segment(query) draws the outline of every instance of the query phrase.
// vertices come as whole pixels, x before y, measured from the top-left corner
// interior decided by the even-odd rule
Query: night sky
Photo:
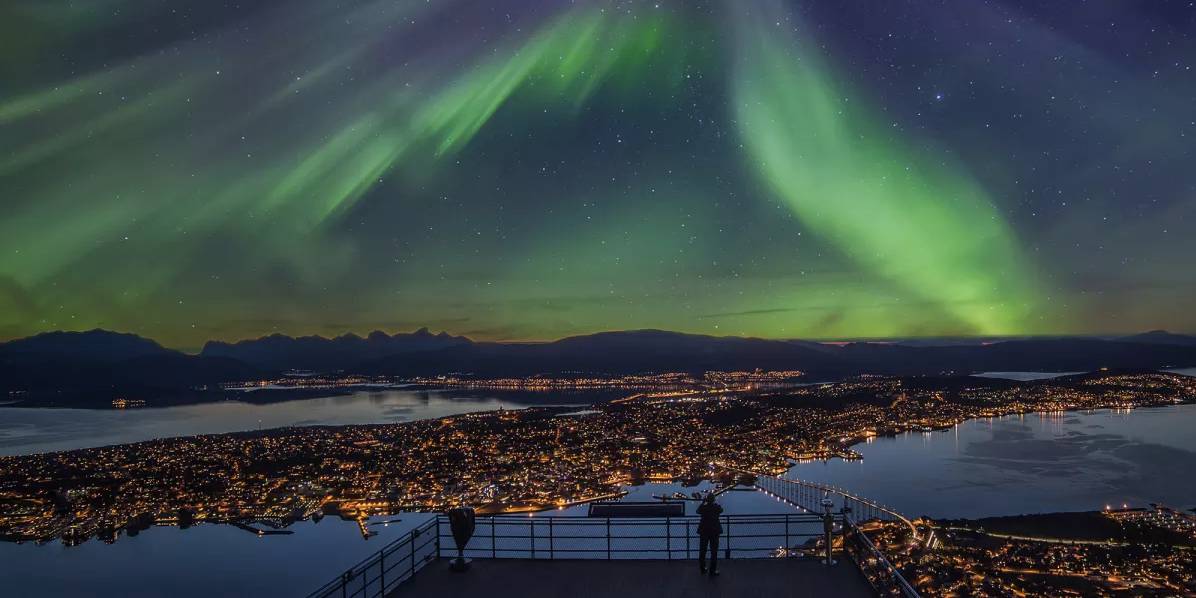
[[[821,339],[967,335],[1108,334],[1161,328],[1196,333],[1196,7],[1191,1],[891,1],[559,2],[523,0],[261,0],[5,0],[0,12],[0,339],[55,329],[105,328],[136,332],[180,348],[271,333],[335,335],[432,327],[481,339],[534,340],[609,329],[656,328],[702,333]]]

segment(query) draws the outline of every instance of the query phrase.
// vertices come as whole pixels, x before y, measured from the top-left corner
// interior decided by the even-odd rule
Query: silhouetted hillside
[[[1196,337],[1187,335],[1174,334],[1163,330],[1155,330],[1145,333],[1123,337],[1117,340],[1128,342],[1154,344],[1192,346],[1196,346]]]
[[[425,327],[413,333],[389,335],[380,331],[374,331],[365,338],[352,334],[348,334],[329,339],[317,336],[310,336],[295,338],[279,334],[231,343],[212,341],[207,343],[199,355],[207,357],[222,357],[235,359],[262,369],[277,371],[291,369],[323,371],[335,371],[355,368],[364,363],[400,354],[431,351],[472,344],[468,338],[442,333],[433,335]]]
[[[820,377],[865,373],[916,375],[994,371],[1089,371],[1101,368],[1150,369],[1196,365],[1196,347],[1148,344],[1075,338],[1007,341],[981,345],[913,346],[891,343],[853,343],[841,346],[733,337],[716,337],[649,330],[601,333],[536,344],[479,343],[432,352],[396,356],[362,364],[358,371],[373,374],[407,375],[464,372],[484,376],[571,372],[613,374],[658,371],[686,371],[760,369],[798,369]]]
[[[611,332],[571,337],[548,343],[478,343],[426,353],[401,355],[366,363],[360,368],[363,373],[405,375],[467,372],[484,376],[566,372],[620,374],[659,371],[692,371],[752,369],[792,369],[803,368],[836,373],[844,371],[842,362],[837,356],[793,342],[733,337],[717,337],[650,330]]]
[[[1076,338],[1017,340],[978,345],[909,347],[901,344],[853,344],[844,346],[844,357],[857,369],[865,372],[895,374],[930,374],[944,372],[972,373],[988,371],[1036,371],[1051,372],[1096,370],[1103,367],[1126,369],[1158,369],[1168,367],[1183,367],[1196,363],[1196,347]]]
[[[31,395],[84,395],[102,398],[117,393],[170,394],[297,369],[393,376],[425,376],[455,372],[491,377],[539,374],[620,374],[671,371],[744,370],[803,370],[814,380],[866,373],[921,376],[960,375],[988,371],[1090,371],[1102,368],[1144,370],[1196,366],[1196,346],[1178,342],[1177,335],[1153,333],[1117,340],[1078,338],[1036,339],[974,344],[912,346],[899,343],[854,343],[839,345],[796,341],[698,335],[653,330],[619,331],[571,337],[548,343],[473,342],[467,338],[421,330],[407,334],[372,333],[366,339],[352,334],[334,338],[271,336],[236,343],[210,342],[198,356],[185,355],[138,336],[98,330],[78,333],[50,333],[0,344],[0,391],[25,391]]]
[[[153,341],[133,334],[114,332],[98,329],[88,331],[78,332],[49,332],[0,344],[0,355],[36,361],[40,359],[77,359],[98,362],[114,362],[144,356],[174,353]]]
[[[85,332],[54,332],[0,344],[0,392],[15,392],[32,403],[48,401],[93,405],[106,404],[115,396],[131,396],[137,398],[168,396],[197,392],[202,388],[233,380],[243,380],[260,375],[258,370],[236,360],[188,355],[162,347],[153,341],[135,335],[96,330]]]

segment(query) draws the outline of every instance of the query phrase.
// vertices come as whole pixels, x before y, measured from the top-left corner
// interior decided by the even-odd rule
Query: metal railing
[[[757,488],[785,502],[807,511],[812,511],[821,507],[820,501],[827,497],[842,514],[844,548],[880,596],[902,596],[906,598],[918,598],[919,594],[897,569],[858,526],[858,522],[869,521],[881,521],[900,522],[908,528],[913,538],[918,538],[917,530],[912,521],[893,509],[835,487],[801,480],[780,478],[758,474],[756,484]]]
[[[841,532],[842,547],[880,595],[918,598],[918,594],[857,524],[865,520],[900,521],[914,529],[912,523],[895,511],[829,486],[759,475],[757,488],[807,512],[757,515],[724,515],[719,549],[724,559],[767,558],[804,553],[826,555],[836,542],[827,542],[824,514],[815,512],[822,497],[838,497],[838,509],[828,515]],[[698,556],[697,517],[627,517],[537,516],[533,514],[476,517],[474,533],[463,555],[472,558],[564,559],[692,559]],[[448,516],[438,514],[309,595],[309,598],[382,598],[432,560],[457,556]]]
[[[897,568],[893,566],[865,533],[859,529],[851,517],[845,517],[844,548],[879,595],[910,598],[919,598],[919,594],[908,582]]]
[[[698,517],[606,518],[578,516],[494,516],[476,519],[474,536],[464,552],[466,557],[483,558],[556,559],[692,559],[698,556]],[[819,515],[794,513],[770,515],[731,515],[722,517],[723,532],[719,547],[723,558],[766,558],[788,554],[793,548],[823,535],[823,519]],[[447,518],[439,525],[441,557],[452,557],[456,554]]]
[[[698,555],[697,517],[631,518],[598,518],[582,516],[499,516],[477,517],[473,536],[464,552],[468,558],[564,559],[694,559]],[[310,594],[308,598],[376,598],[385,596],[401,583],[415,576],[420,569],[433,559],[457,557],[448,516],[439,515],[417,527]],[[770,515],[730,515],[722,517],[723,531],[718,549],[724,559],[767,558],[793,554],[792,550],[823,537],[823,517],[812,514],[793,513]],[[836,515],[836,523],[845,523],[841,515]]]
[[[418,526],[403,536],[388,544],[355,566],[310,594],[308,598],[373,598],[385,596],[401,583],[413,577],[419,569],[438,556],[441,536],[438,530],[441,517],[437,517]]]

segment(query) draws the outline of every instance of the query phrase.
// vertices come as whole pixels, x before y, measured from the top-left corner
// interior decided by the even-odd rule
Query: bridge
[[[832,509],[847,513],[856,523],[873,520],[888,521],[899,521],[907,525],[914,539],[920,539],[919,532],[913,522],[896,510],[869,499],[853,494],[846,490],[834,486],[792,478],[783,478],[758,474],[753,474],[757,477],[756,488],[789,504],[804,512],[817,513],[824,511],[822,500],[830,498],[832,502]]]

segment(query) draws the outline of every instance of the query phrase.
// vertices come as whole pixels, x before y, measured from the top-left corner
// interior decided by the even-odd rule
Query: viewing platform
[[[735,597],[748,596],[837,597],[850,598],[875,596],[874,590],[850,562],[828,567],[813,559],[734,559],[719,562],[721,575],[713,578],[700,574],[696,560],[583,560],[475,559],[469,572],[457,573],[449,570],[448,559],[439,559],[425,567],[411,580],[397,586],[387,597],[410,598],[457,596],[483,596],[489,598],[579,598],[589,596],[628,598]]]
[[[901,530],[908,521],[891,510],[835,489],[801,481],[761,476],[753,488],[783,512],[730,514],[720,517],[723,530],[718,551],[719,576],[701,575],[698,565],[698,517],[685,515],[686,509],[645,509],[671,505],[656,503],[625,503],[625,509],[591,508],[589,516],[569,514],[471,516],[469,512],[436,515],[310,594],[308,598],[399,598],[429,596],[469,596],[533,598],[555,596],[574,598],[583,596],[660,597],[781,595],[790,596],[919,596],[862,530],[886,519]],[[454,531],[467,538],[462,555],[471,561],[462,572],[449,567],[458,552]],[[680,516],[648,516],[662,512]],[[838,491],[839,504],[830,499]]]

